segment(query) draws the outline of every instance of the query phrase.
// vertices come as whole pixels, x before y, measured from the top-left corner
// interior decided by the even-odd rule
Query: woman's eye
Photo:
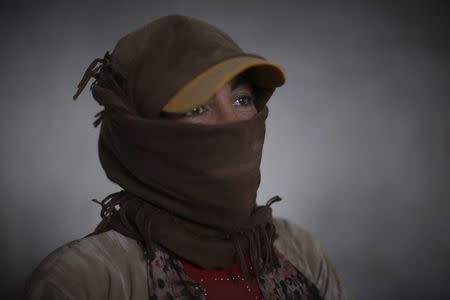
[[[204,113],[206,111],[207,111],[206,107],[202,106],[197,106],[199,107],[195,107],[189,112],[185,113],[185,116],[190,116],[188,117],[200,115]]]
[[[253,103],[253,97],[251,96],[245,95],[247,96],[239,96],[233,103],[233,105],[238,106],[245,106],[249,105]]]

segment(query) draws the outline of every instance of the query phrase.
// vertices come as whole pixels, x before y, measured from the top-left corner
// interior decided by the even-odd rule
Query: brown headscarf
[[[273,245],[275,234],[270,205],[281,198],[275,196],[264,206],[256,206],[256,195],[260,180],[260,164],[265,132],[265,122],[268,112],[265,104],[274,89],[260,88],[257,97],[258,113],[253,119],[229,124],[213,125],[190,124],[160,118],[161,109],[177,91],[197,74],[208,67],[230,57],[247,55],[224,33],[211,25],[195,19],[181,16],[168,16],[153,22],[127,35],[119,41],[111,55],[107,52],[103,59],[96,59],[89,67],[80,83],[74,99],[78,96],[91,77],[97,79],[91,87],[93,96],[99,104],[104,106],[104,110],[97,115],[95,126],[101,123],[99,142],[99,155],[101,164],[108,178],[122,187],[122,191],[109,195],[102,202],[102,220],[95,230],[94,234],[112,229],[142,242],[151,258],[154,252],[155,243],[171,252],[204,268],[217,267],[225,268],[239,259],[246,275],[244,255],[249,255],[256,275],[272,270],[277,265]]]

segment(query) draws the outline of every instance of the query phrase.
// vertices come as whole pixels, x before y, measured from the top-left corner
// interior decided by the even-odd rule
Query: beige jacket
[[[25,286],[25,300],[40,299],[53,300],[57,299],[84,300],[126,299],[135,300],[148,300],[147,284],[146,261],[143,255],[142,247],[134,240],[114,231],[110,231],[70,242],[57,249],[46,257],[32,273]],[[279,236],[274,246],[312,282],[317,286],[324,300],[338,300],[351,299],[334,268],[318,244],[313,238],[310,233],[283,219],[275,218],[275,224]]]

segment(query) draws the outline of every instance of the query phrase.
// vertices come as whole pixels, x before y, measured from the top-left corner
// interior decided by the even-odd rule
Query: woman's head
[[[115,212],[115,204],[119,203],[121,214],[114,226],[106,228],[122,228],[128,235],[133,229],[132,235],[145,241],[147,250],[152,253],[152,239],[177,254],[205,267],[225,267],[235,260],[236,253],[248,247],[255,271],[267,269],[272,263],[274,228],[271,223],[271,209],[267,206],[257,209],[256,196],[260,181],[260,166],[265,134],[265,123],[268,113],[266,103],[275,89],[284,83],[284,73],[278,66],[259,56],[246,53],[227,35],[215,27],[202,21],[182,16],[167,16],[150,23],[120,39],[112,53],[92,63],[80,84],[76,97],[92,75],[96,80],[91,90],[94,97],[105,108],[100,120],[99,157],[108,178],[122,187],[125,192],[113,196],[110,208]],[[197,237],[211,236],[212,231],[214,238],[201,239]],[[130,227],[129,221],[123,222],[124,217],[135,225]],[[264,251],[272,255],[260,256]],[[250,245],[245,244],[250,240],[255,241]]]
[[[230,228],[243,224],[254,209],[257,189],[260,181],[260,164],[265,133],[265,122],[268,112],[266,102],[277,86],[284,83],[284,73],[279,67],[261,57],[243,52],[230,37],[215,27],[200,20],[182,16],[167,16],[152,22],[120,39],[111,54],[107,53],[104,58],[93,62],[78,88],[83,89],[90,75],[97,79],[92,86],[92,93],[97,102],[105,107],[100,119],[99,158],[107,176],[127,191],[160,207],[173,203],[172,210],[181,216],[189,210],[189,219],[223,228]],[[209,214],[205,214],[201,211],[191,211],[191,205],[207,205]]]

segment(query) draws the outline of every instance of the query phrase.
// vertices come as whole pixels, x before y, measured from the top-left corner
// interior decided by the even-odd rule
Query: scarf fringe
[[[122,191],[110,194],[101,201],[95,199],[91,199],[102,206],[100,215],[103,219],[92,234],[100,233],[112,229],[116,227],[112,221],[113,217],[118,217],[121,223],[120,232],[141,242],[144,247],[144,254],[151,263],[155,257],[156,245],[152,237],[152,220],[155,215],[160,210],[144,202],[131,200],[125,196],[126,191]],[[258,281],[260,276],[266,273],[271,272],[280,266],[274,247],[274,242],[276,238],[276,231],[275,226],[271,223],[266,223],[246,228],[223,236],[222,238],[231,241],[234,246],[237,258],[239,261],[244,280],[248,283],[254,276]],[[280,196],[276,196],[269,199],[265,206],[257,208],[260,209],[269,208],[272,204],[281,200]],[[131,222],[127,215],[128,207],[135,205],[132,209],[137,211],[134,218]],[[253,277],[247,266],[245,259],[245,252],[247,252],[249,257],[253,272]]]
[[[240,243],[239,235],[245,238],[248,244],[248,253],[253,272],[253,276],[258,280],[260,276],[266,273],[271,272],[279,267],[279,262],[274,249],[275,234],[275,225],[268,223],[256,226],[240,232],[237,234],[233,234],[233,238],[232,238],[240,265],[244,280],[248,283],[252,277],[251,273],[248,269],[244,256],[244,252]]]

